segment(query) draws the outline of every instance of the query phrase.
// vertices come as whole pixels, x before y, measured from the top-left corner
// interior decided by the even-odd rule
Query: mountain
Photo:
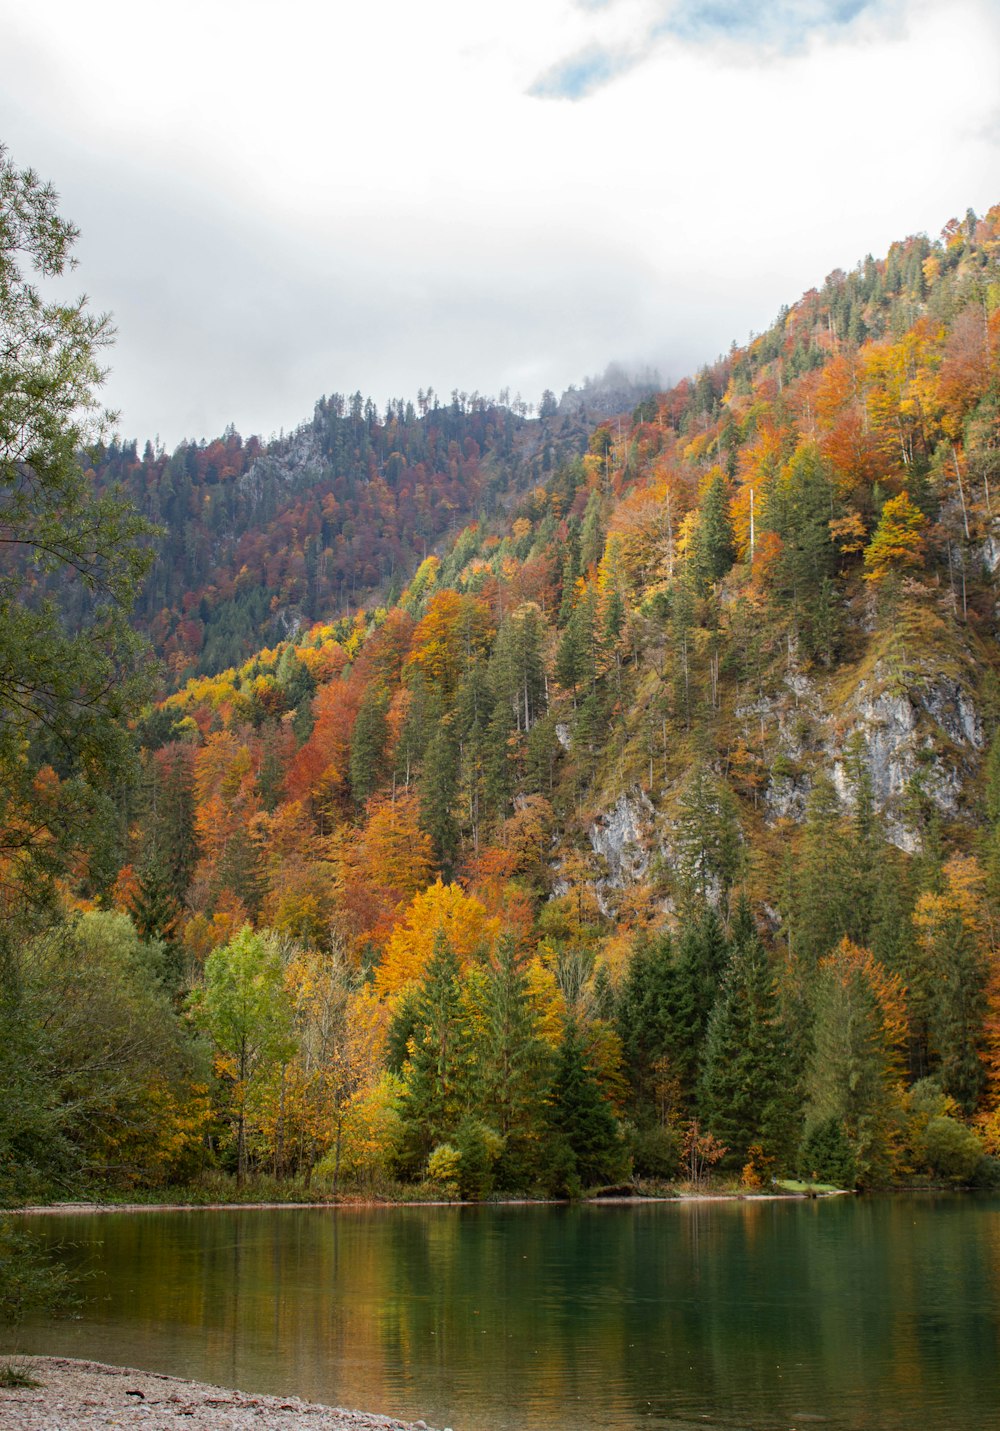
[[[556,402],[550,393],[534,421],[526,404],[503,393],[498,400],[456,391],[446,404],[430,389],[415,401],[390,401],[383,411],[359,393],[320,398],[309,421],[277,439],[243,438],[232,429],[210,442],[183,443],[170,455],[147,443],[140,457],[136,442],[118,442],[96,453],[91,473],[99,492],[116,486],[161,533],[155,543],[155,563],[136,612],[136,620],[166,664],[172,681],[223,669],[323,617],[395,597],[426,553],[445,549],[469,517],[488,517],[584,448],[597,418],[631,409],[652,390],[648,374],[635,379],[616,365]]]
[[[635,1170],[725,1165],[751,1185],[796,1166],[870,1184],[917,1171],[958,1178],[1000,1147],[1000,977],[994,935],[1000,910],[1000,524],[1000,206],[832,274],[760,335],[676,386],[589,422],[586,400],[546,398],[539,419],[474,397],[391,405],[384,417],[359,398],[322,400],[311,423],[268,447],[233,435],[173,454],[105,452],[98,480],[120,479],[168,529],[141,613],[178,686],[143,717],[144,787],[77,891],[127,913],[145,940],[166,939],[197,992],[229,958],[280,945],[305,1029],[320,968],[352,970],[347,1025],[369,1038],[340,1108],[364,1109],[350,1143],[358,1168],[388,1167],[482,1190],[496,1158],[506,1187],[616,1178],[605,1104],[625,1123]],[[559,1060],[513,1110],[490,1081],[500,1045],[520,1069]],[[273,1099],[255,1134],[278,1166],[276,1126]],[[308,1172],[333,1135],[324,1124],[295,1165]]]

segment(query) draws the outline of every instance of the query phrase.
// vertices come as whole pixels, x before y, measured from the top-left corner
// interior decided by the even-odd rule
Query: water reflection
[[[153,1213],[48,1219],[32,1224],[38,1237],[75,1244],[62,1255],[98,1273],[83,1321],[31,1327],[30,1348],[145,1366],[206,1380],[374,1409],[470,1431],[541,1427],[553,1431],[711,1424],[767,1430],[821,1418],[830,1427],[885,1431],[1000,1425],[1000,1389],[996,1376],[1000,1273],[1000,1201],[953,1197],[791,1203],[771,1201],[620,1207]]]

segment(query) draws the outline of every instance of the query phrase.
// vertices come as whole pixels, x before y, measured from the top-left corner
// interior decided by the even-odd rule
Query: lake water
[[[631,1428],[848,1428],[869,1431],[983,1431],[1000,1426],[1000,1199],[953,1196],[613,1206],[184,1212],[45,1217],[30,1222],[32,1232],[89,1275],[85,1312],[74,1322],[31,1324],[18,1338],[24,1349],[120,1363],[256,1391],[289,1394],[469,1431],[627,1431]]]

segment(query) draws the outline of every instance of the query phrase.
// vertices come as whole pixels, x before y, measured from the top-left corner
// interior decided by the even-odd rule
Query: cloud
[[[595,44],[565,59],[559,61],[535,80],[527,92],[532,97],[546,99],[562,99],[575,101],[586,98],[635,66],[644,57],[640,54],[606,48]]]
[[[670,6],[660,22],[653,27],[653,35],[672,35],[689,40],[710,42],[722,37],[758,45],[775,46],[784,51],[795,51],[817,31],[830,32],[850,25],[864,12],[878,8],[878,0],[682,0]]]
[[[649,0],[640,17],[618,0],[574,0],[574,9],[606,19],[616,11],[629,29],[628,38],[619,42],[596,40],[550,66],[529,86],[528,93],[532,98],[578,101],[588,97],[655,56],[672,42],[679,42],[698,47],[710,47],[723,42],[749,50],[755,58],[761,50],[789,55],[800,52],[814,36],[844,32],[863,16],[890,10],[894,0]]]

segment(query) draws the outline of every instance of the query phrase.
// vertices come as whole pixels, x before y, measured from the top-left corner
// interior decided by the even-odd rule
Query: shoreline
[[[341,1212],[439,1207],[472,1208],[570,1206],[567,1200],[517,1198],[485,1202],[456,1200],[307,1202],[105,1203],[87,1201],[0,1207],[0,1216],[91,1215],[149,1212],[252,1211],[286,1211],[321,1210]],[[709,1192],[648,1196],[600,1196],[578,1200],[578,1206],[637,1206],[673,1203],[808,1201],[840,1196],[855,1196],[851,1189],[825,1189],[813,1191],[757,1191],[714,1193]]]
[[[41,1383],[37,1387],[0,1388],[0,1422],[7,1431],[107,1431],[129,1424],[157,1431],[258,1431],[277,1427],[284,1431],[429,1431],[424,1421],[408,1422],[384,1415],[328,1406],[291,1397],[250,1393],[149,1371],[72,1358],[7,1354],[0,1359],[22,1368]]]

